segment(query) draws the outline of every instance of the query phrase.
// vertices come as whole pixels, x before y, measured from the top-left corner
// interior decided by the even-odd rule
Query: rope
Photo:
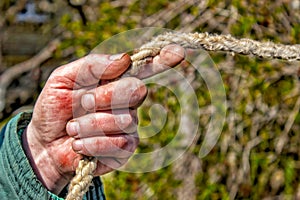
[[[229,35],[220,35],[205,33],[180,33],[166,33],[153,38],[150,42],[143,45],[140,48],[136,53],[131,56],[132,64],[131,66],[125,74],[125,76],[136,76],[141,71],[147,62],[147,57],[157,56],[162,48],[170,44],[178,44],[185,48],[198,49],[203,49],[209,51],[220,51],[229,52],[235,54],[251,55],[262,58],[269,59],[280,59],[290,61],[300,60],[300,44],[292,45],[276,44],[272,42],[261,42],[245,38],[237,39]],[[80,162],[76,170],[76,175],[71,181],[68,194],[66,200],[81,200],[83,196],[88,189],[91,183],[93,177],[93,173],[97,166],[97,162],[95,158],[89,158],[85,157]]]
[[[94,170],[95,171],[97,166],[97,162],[96,158],[86,157],[84,157],[79,163],[77,168],[76,170],[76,174],[71,181],[70,185],[69,186],[69,190],[67,195],[66,200],[80,200],[82,199],[84,194],[88,191],[90,185],[91,185],[94,174]]]
[[[279,59],[291,61],[300,60],[300,45],[290,45],[276,44],[272,42],[261,42],[245,38],[239,39],[234,38],[230,35],[220,35],[205,33],[177,33],[169,33],[163,34],[158,36],[148,43],[144,44],[131,58],[133,62],[130,70],[127,74],[134,76],[140,71],[142,67],[146,62],[145,58],[152,56],[158,55],[161,49],[167,45],[172,44],[176,44],[180,45],[185,48],[198,49],[203,49],[209,51],[221,51],[239,54],[247,55],[251,55],[262,58],[269,59]]]

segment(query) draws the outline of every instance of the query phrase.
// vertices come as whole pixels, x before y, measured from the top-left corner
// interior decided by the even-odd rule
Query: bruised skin
[[[54,193],[58,194],[70,181],[80,160],[85,155],[98,157],[98,163],[95,175],[101,175],[121,166],[125,163],[137,147],[139,140],[136,130],[137,120],[136,109],[143,101],[147,93],[146,87],[139,79],[131,77],[115,80],[127,70],[131,62],[129,55],[125,54],[112,55],[103,55],[93,54],[58,68],[52,73],[44,87],[36,103],[31,121],[23,138],[29,144],[23,148],[26,153],[32,155],[31,163],[36,173],[47,189]],[[151,70],[147,73],[155,73],[159,70],[172,66],[182,61],[184,54],[181,47],[169,45],[160,54],[152,59],[153,64]],[[105,80],[106,84],[98,86],[99,80]],[[140,74],[138,78],[144,77]]]

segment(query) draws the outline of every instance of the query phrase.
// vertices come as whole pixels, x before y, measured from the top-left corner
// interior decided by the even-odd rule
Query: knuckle
[[[118,156],[127,157],[131,156],[132,153],[136,150],[138,142],[137,144],[137,142],[135,138],[129,135],[127,135],[121,140],[123,141],[119,143],[117,151]]]
[[[120,149],[124,149],[125,150],[132,145],[131,144],[131,143],[128,137],[123,137],[122,140],[121,139],[119,146],[120,144],[119,148],[120,146]]]
[[[125,150],[132,153],[133,152],[135,151],[138,145],[139,141],[140,140],[136,137],[132,135],[128,136],[128,141],[126,147],[125,145]]]
[[[84,57],[84,58],[86,62],[92,61],[92,60],[101,58],[104,56],[101,54],[89,54]]]
[[[93,129],[98,131],[96,132],[102,131],[102,125],[101,120],[95,117],[93,117],[94,118],[91,118],[89,126]]]

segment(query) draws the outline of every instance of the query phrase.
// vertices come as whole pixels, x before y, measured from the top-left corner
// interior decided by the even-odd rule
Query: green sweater
[[[66,188],[57,196],[46,189],[37,178],[22,148],[22,142],[21,137],[24,130],[28,124],[31,118],[31,113],[20,113],[9,121],[2,129],[0,133],[0,199],[3,200],[19,199],[26,200],[28,199],[33,200],[41,200],[45,199],[59,200],[66,196],[67,188]],[[88,200],[105,200],[102,183],[99,177],[93,178],[93,183],[89,190],[85,195],[83,199]]]

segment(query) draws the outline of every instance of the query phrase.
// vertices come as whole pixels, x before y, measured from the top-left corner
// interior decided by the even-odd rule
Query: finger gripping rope
[[[175,33],[172,32],[160,35],[154,38],[149,42],[140,47],[137,53],[136,53],[131,56],[132,64],[128,71],[124,74],[127,76],[135,76],[145,68],[143,68],[147,62],[146,58],[158,55],[162,48],[170,44],[177,44],[185,48],[198,49],[203,49],[209,51],[221,51],[247,55],[251,55],[262,58],[273,59],[279,59],[291,61],[300,60],[300,45],[290,45],[276,44],[272,42],[261,42],[245,38],[241,39],[237,39],[229,35],[220,35],[205,33]],[[81,200],[88,189],[92,181],[94,172],[97,166],[97,162],[96,158],[84,157],[80,162],[76,170],[76,174],[71,181],[66,199],[69,200]]]
[[[169,44],[176,44],[180,45],[185,48],[198,49],[203,49],[209,51],[221,51],[234,53],[239,54],[248,55],[252,55],[257,57],[264,58],[281,59],[291,61],[296,60],[300,60],[300,45],[290,45],[276,44],[272,42],[260,42],[253,40],[245,38],[241,39],[237,39],[229,35],[220,35],[204,33],[166,33],[155,38],[150,42],[142,46],[141,47],[138,52],[131,57],[133,62],[131,70],[128,72],[132,75],[136,75],[138,71],[142,70],[140,68],[145,62],[145,58],[149,56],[154,56],[158,54],[163,47]]]

